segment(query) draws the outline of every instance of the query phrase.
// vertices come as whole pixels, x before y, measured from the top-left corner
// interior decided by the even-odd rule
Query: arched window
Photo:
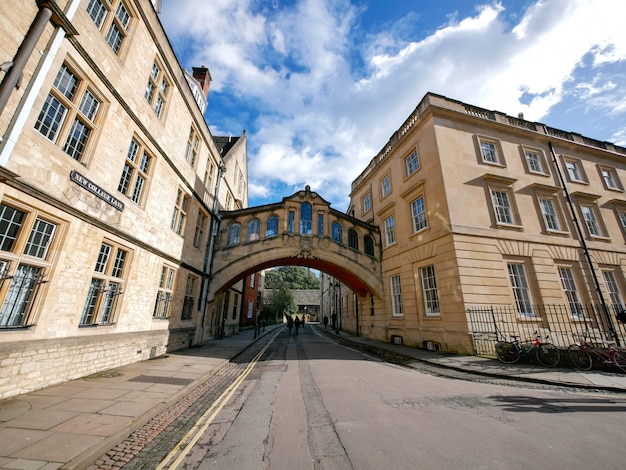
[[[267,220],[266,231],[265,237],[268,238],[274,237],[278,235],[278,224],[279,220],[278,216],[273,215]]]
[[[355,229],[349,229],[348,234],[348,244],[350,248],[357,250],[359,249],[358,242],[358,235]]]
[[[342,227],[340,223],[336,221],[335,220],[332,224],[332,240],[337,242],[339,243],[343,243],[343,240]]]
[[[260,236],[260,222],[258,219],[254,219],[248,224],[247,235],[247,241],[254,241],[259,240]]]
[[[228,228],[227,237],[227,245],[236,245],[240,243],[240,236],[241,228],[240,224],[236,223],[232,223]]]
[[[300,221],[300,235],[312,235],[312,208],[311,203],[305,202],[301,204]]]
[[[374,256],[374,243],[373,239],[369,235],[365,235],[364,240],[364,253],[370,256]]]

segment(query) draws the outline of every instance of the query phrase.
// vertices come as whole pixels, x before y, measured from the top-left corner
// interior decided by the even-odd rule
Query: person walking
[[[323,318],[324,329],[326,330],[328,325],[328,316],[325,315]]]
[[[293,319],[290,314],[289,316],[286,315],[288,331],[289,331],[289,335],[291,335],[291,331],[293,326]]]
[[[298,335],[298,330],[300,326],[300,319],[296,316],[295,320],[294,321],[295,331],[295,335]]]

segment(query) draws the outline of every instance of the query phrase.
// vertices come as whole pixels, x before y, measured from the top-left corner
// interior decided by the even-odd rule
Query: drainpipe
[[[581,243],[582,248],[594,281],[595,287],[603,309],[607,318],[609,329],[612,336],[617,346],[620,346],[620,341],[612,319],[610,315],[609,310],[602,293],[598,278],[596,274],[591,256],[579,221],[577,217],[575,207],[570,194],[568,190],[567,185],[559,166],[556,153],[551,142],[549,142],[549,146],[555,166],[569,206],[574,224],[577,230]]]
[[[215,187],[213,206],[213,214],[211,218],[211,225],[209,237],[207,243],[203,271],[205,275],[202,280],[201,297],[200,301],[203,307],[203,312],[199,344],[202,344],[207,311],[207,294],[210,278],[213,256],[213,250],[221,218],[219,212],[219,192],[221,181],[226,170],[225,164],[221,162],[218,167],[218,172]]]
[[[43,58],[38,65],[18,106],[13,116],[6,135],[2,137],[0,145],[0,165],[5,165],[24,126],[26,119],[41,88],[43,82],[59,49],[64,38],[70,35],[78,35],[77,31],[70,22],[76,11],[81,0],[71,0],[68,4],[64,13],[53,0],[37,0],[39,10],[12,61],[6,64],[7,71],[0,85],[0,115],[2,114],[14,89],[19,87],[23,71],[47,25],[49,20],[56,28],[48,44],[47,50],[42,52]]]

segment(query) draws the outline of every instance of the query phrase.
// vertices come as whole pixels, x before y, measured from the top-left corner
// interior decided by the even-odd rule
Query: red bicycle
[[[580,336],[580,341],[569,346],[568,353],[570,360],[576,369],[585,370],[589,370],[593,368],[594,364],[598,362],[611,365],[617,368],[623,372],[626,372],[626,348],[618,347],[614,341],[602,340],[602,348],[591,342],[588,342],[586,338],[590,336],[587,331]]]

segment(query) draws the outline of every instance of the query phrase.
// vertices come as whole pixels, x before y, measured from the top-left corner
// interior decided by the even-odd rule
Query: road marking
[[[250,373],[256,364],[281,331],[280,328],[262,349],[249,363],[244,370],[226,390],[222,393],[202,416],[198,419],[194,425],[165,458],[156,468],[156,470],[162,470],[166,468],[169,470],[175,470],[179,466],[202,435],[212,423],[215,418],[224,407],[240,385]],[[177,458],[169,465],[167,464],[175,457]]]

